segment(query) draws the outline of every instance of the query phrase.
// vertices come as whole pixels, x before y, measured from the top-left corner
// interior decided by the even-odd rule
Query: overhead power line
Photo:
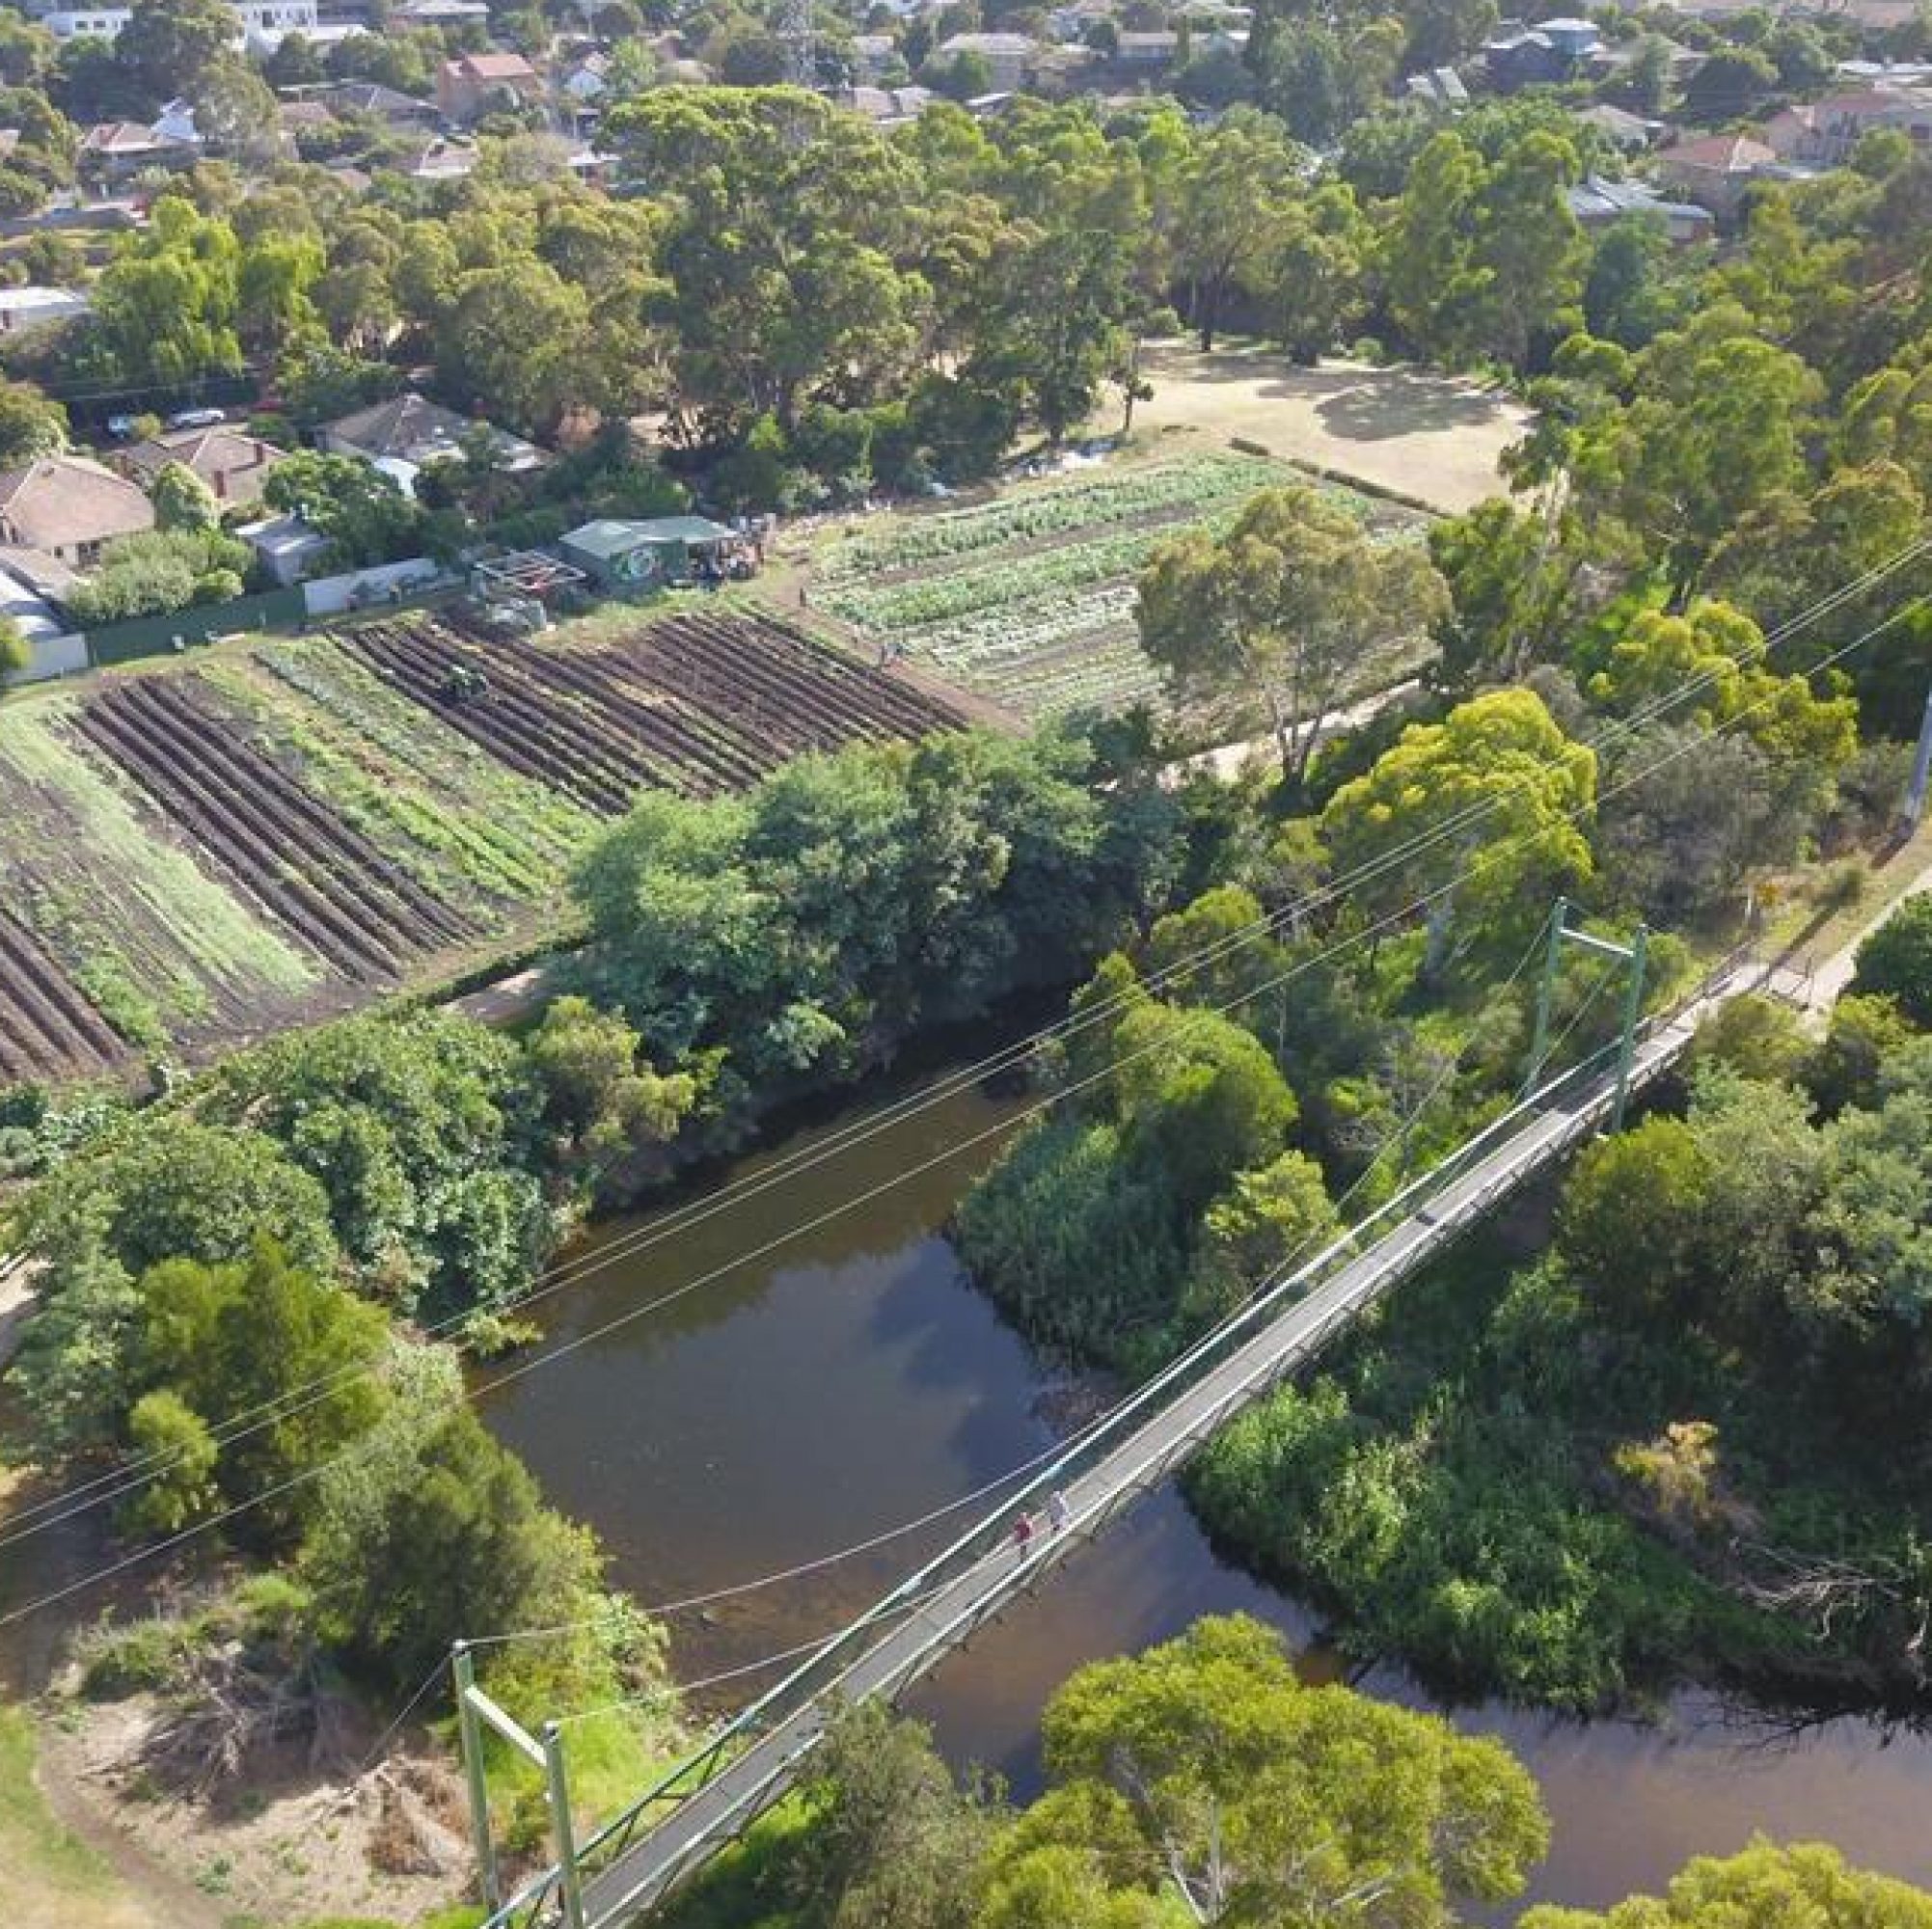
[[[836,1205],[663,1295],[574,1337],[481,1384],[475,1391],[484,1393],[514,1382],[680,1299],[741,1265],[769,1255],[803,1234],[829,1224],[887,1190],[1012,1128],[1006,1120]],[[1530,831],[1485,850],[1441,883],[1283,972],[1215,1005],[1190,1008],[1177,1019],[1177,1031],[1204,1017],[1222,1015],[1288,983],[1344,952],[1423,913],[1490,867],[1500,855],[1536,839]],[[134,1566],[143,1564],[318,1478],[370,1449],[361,1441],[174,1535],[122,1558],[1,1616],[2,1627]],[[1604,799],[1620,793],[1731,729],[1777,698],[1775,692],[1753,701],[1720,724],[1709,726],[1586,801],[1560,813],[1573,821],[1592,813]],[[1912,597],[1878,623],[1810,665],[1805,674],[1814,676],[1834,666],[1927,604],[1927,597]],[[1036,1116],[1145,1054],[1168,1046],[1171,1033],[1083,1080],[1078,1080],[1020,1112],[1020,1120]],[[1932,547],[1930,539],[1900,554],[1898,563]]]

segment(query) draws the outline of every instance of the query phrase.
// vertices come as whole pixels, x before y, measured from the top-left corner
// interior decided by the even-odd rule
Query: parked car
[[[198,407],[175,413],[168,418],[169,426],[174,429],[188,429],[211,427],[222,424],[227,419],[225,410],[217,407]]]
[[[126,414],[115,414],[108,418],[106,425],[109,435],[116,440],[124,441],[131,438],[134,431],[135,420],[133,416]]]

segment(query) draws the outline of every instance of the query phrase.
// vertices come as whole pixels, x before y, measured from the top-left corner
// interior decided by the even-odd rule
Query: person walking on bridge
[[[1017,1518],[1012,1531],[1015,1546],[1022,1556],[1029,1550],[1035,1529],[1032,1516],[1022,1511]]]
[[[1070,1524],[1070,1507],[1064,1492],[1056,1488],[1050,1493],[1047,1507],[1047,1510],[1050,1531],[1056,1535],[1064,1533]]]

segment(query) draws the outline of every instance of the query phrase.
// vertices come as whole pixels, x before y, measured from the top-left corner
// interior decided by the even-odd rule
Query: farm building
[[[571,530],[559,539],[558,549],[606,590],[645,588],[666,582],[686,581],[708,565],[723,568],[743,547],[744,539],[734,530],[699,516],[676,516],[646,520],[598,519]]]

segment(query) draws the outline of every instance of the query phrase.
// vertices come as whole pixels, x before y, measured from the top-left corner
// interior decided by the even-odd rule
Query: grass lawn
[[[106,1861],[58,1821],[33,1778],[37,1747],[32,1721],[23,1708],[0,1708],[0,1872],[4,1872],[4,1920],[14,1929],[154,1929],[159,1922],[115,1874]]]

